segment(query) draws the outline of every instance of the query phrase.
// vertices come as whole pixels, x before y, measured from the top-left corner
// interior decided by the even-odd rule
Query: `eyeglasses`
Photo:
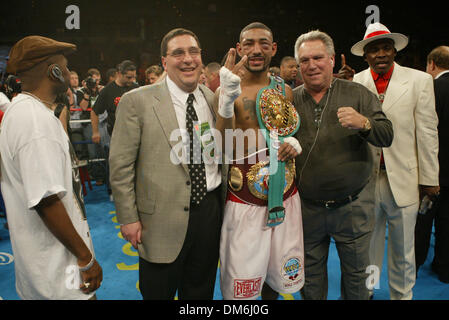
[[[196,47],[190,47],[187,52],[185,50],[181,49],[176,49],[171,52],[172,53],[167,53],[167,55],[171,56],[177,59],[184,59],[187,53],[192,57],[196,58],[196,57],[200,56],[201,52],[201,49]]]

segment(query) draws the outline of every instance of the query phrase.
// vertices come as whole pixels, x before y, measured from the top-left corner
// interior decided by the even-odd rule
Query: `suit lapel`
[[[163,81],[159,84],[160,88],[155,96],[156,102],[153,106],[156,116],[163,130],[167,140],[173,150],[177,150],[179,149],[174,147],[183,142],[180,135],[173,135],[179,139],[174,141],[170,141],[170,136],[175,130],[179,130],[179,126],[177,118],[168,88],[166,81]],[[214,111],[213,105],[214,101],[214,95],[209,93],[201,86],[199,87],[205,98],[208,104],[210,110],[212,114],[214,121],[216,121],[216,115]],[[189,170],[187,164],[183,162],[176,152],[177,158],[181,161],[182,165],[187,173],[189,175]]]
[[[363,75],[364,78],[361,83],[366,84],[366,86],[369,90],[377,95],[377,89],[373,78],[370,70],[372,69],[368,68]]]
[[[406,75],[405,69],[396,63],[395,64],[393,73],[389,84],[387,90],[384,102],[382,108],[385,111],[389,110],[408,90],[407,85],[408,81],[409,81]]]
[[[216,114],[213,107],[214,99],[214,95],[207,92],[206,91],[202,85],[199,85],[199,88],[206,100],[211,113],[215,124],[216,120]]]
[[[166,81],[162,81],[159,85],[160,85],[160,90],[158,90],[158,94],[155,95],[155,99],[158,101],[153,106],[156,116],[158,119],[166,137],[167,141],[170,145],[173,151],[179,149],[174,147],[183,142],[182,141],[180,131],[176,115]],[[188,175],[189,171],[187,165],[176,153],[176,155],[181,162]],[[178,138],[177,140],[171,141],[170,137],[175,130],[179,130],[179,134],[173,136]]]

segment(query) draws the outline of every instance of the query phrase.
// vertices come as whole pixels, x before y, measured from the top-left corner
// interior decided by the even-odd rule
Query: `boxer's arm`
[[[217,116],[216,129],[220,131],[222,138],[222,146],[224,149],[225,143],[225,129],[233,129],[234,117],[234,106],[235,100],[241,95],[241,88],[240,84],[241,80],[240,76],[243,72],[244,66],[242,65],[246,62],[247,58],[245,55],[239,63],[235,64],[236,52],[234,48],[229,50],[225,64],[220,71],[220,88],[217,89],[215,96],[215,101],[214,106]]]

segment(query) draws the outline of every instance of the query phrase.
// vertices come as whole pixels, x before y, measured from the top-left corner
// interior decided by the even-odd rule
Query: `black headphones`
[[[48,68],[48,76],[52,79],[56,81],[60,81],[60,82],[65,84],[65,80],[63,76],[62,72],[58,64],[51,64]]]

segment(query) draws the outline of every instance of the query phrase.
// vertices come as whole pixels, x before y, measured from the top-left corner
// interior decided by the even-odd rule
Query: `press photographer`
[[[81,109],[83,110],[83,114],[81,119],[90,119],[90,110],[86,110],[93,107],[100,91],[102,90],[103,86],[100,85],[101,77],[100,71],[94,68],[88,69],[87,75],[88,75],[86,79],[82,81],[82,88],[77,91],[77,100]]]
[[[96,102],[100,92],[104,87],[100,85],[101,77],[100,70],[92,68],[87,71],[87,78],[82,81],[82,87],[76,93],[79,106],[82,110],[80,118],[82,120],[90,120],[90,112]],[[97,163],[94,163],[88,167],[89,173],[92,179],[96,181],[96,185],[103,185],[106,172],[104,168]],[[94,144],[90,143],[86,145],[87,147],[87,153],[85,147],[79,159],[94,159],[98,158],[103,154],[100,147]],[[91,123],[82,123],[82,131],[83,141],[91,141],[92,133],[92,128]]]

